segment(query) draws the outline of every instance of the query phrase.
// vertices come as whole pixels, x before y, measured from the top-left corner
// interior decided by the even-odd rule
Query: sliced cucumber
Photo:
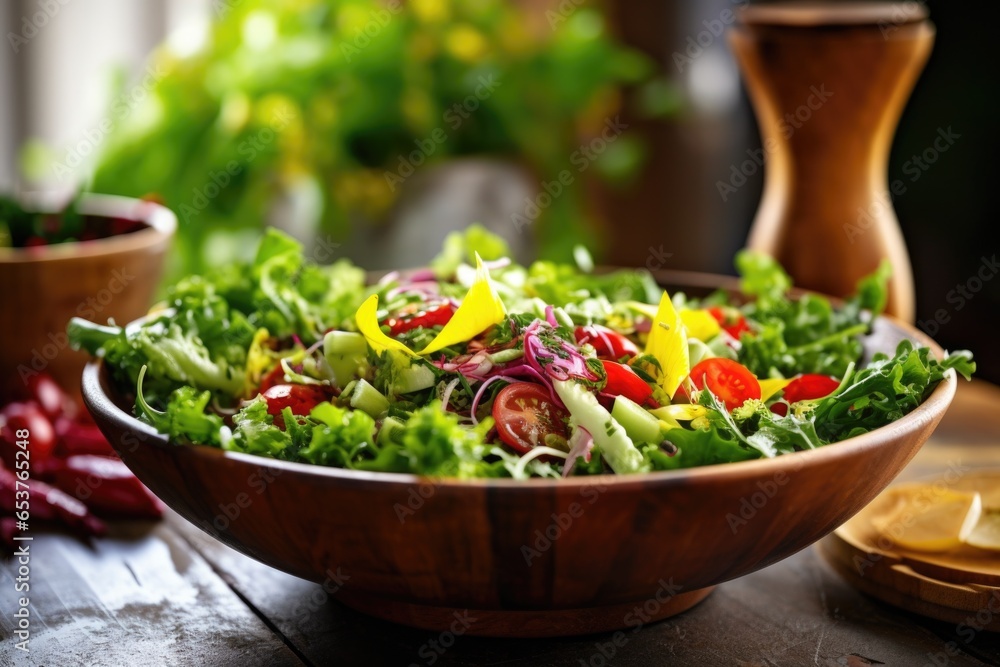
[[[369,383],[365,380],[361,378],[355,385],[351,394],[350,403],[351,407],[365,412],[373,418],[377,419],[388,413],[389,403],[388,399]]]
[[[643,456],[629,438],[625,430],[598,401],[595,395],[577,382],[568,380],[553,382],[557,393],[569,411],[573,420],[591,433],[598,448],[610,467],[618,474],[637,472],[643,468]]]
[[[690,364],[692,368],[698,363],[705,359],[711,358],[716,356],[708,345],[700,340],[693,338],[689,338],[688,343]]]
[[[719,357],[737,360],[737,352],[726,342],[727,336],[715,336],[707,345],[707,346],[714,357]]]
[[[624,429],[633,443],[658,443],[662,440],[660,420],[644,408],[626,397],[619,394],[615,400],[611,415]]]
[[[367,343],[361,333],[341,331],[330,331],[325,335],[323,344],[324,356],[334,375],[334,381],[339,387],[343,388],[355,378],[366,376],[369,365],[367,359]]]
[[[392,386],[392,390],[398,394],[406,394],[426,389],[435,385],[437,381],[434,372],[427,366],[422,363],[413,363],[407,367],[399,369]]]
[[[383,421],[377,437],[377,445],[384,446],[392,441],[396,434],[400,434],[405,427],[403,422],[393,417],[386,417]]]

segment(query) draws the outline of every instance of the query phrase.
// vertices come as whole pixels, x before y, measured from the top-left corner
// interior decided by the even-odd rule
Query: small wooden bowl
[[[123,460],[149,488],[182,516],[232,547],[271,566],[326,585],[346,605],[384,619],[421,628],[489,636],[535,637],[577,635],[639,626],[684,611],[707,596],[713,586],[770,565],[815,542],[860,511],[900,472],[934,430],[954,396],[956,379],[948,376],[918,409],[887,427],[834,445],[770,459],[640,475],[542,480],[436,480],[401,474],[360,472],[274,460],[202,446],[178,446],[131,416],[129,400],[113,390],[101,361],[94,361],[84,371],[83,390],[86,405]],[[866,352],[891,351],[906,337],[942,353],[935,343],[911,327],[890,319],[878,318]],[[684,287],[729,284],[724,279],[674,273],[669,284]]]
[[[148,312],[161,275],[166,252],[177,225],[174,214],[162,206],[148,201],[107,195],[86,195],[80,200],[79,209],[84,215],[135,220],[145,224],[145,228],[131,233],[90,241],[22,249],[0,248],[0,284],[3,290],[0,308],[0,373],[6,383],[0,390],[0,399],[8,399],[19,394],[18,388],[32,376],[42,372],[52,375],[65,390],[79,397],[79,378],[88,359],[87,354],[69,349],[65,326],[72,317],[79,316],[96,321],[130,322]],[[59,210],[54,199],[38,196],[27,198],[26,205],[35,210],[47,212]]]

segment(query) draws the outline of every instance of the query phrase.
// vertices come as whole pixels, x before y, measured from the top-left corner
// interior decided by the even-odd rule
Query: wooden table
[[[75,665],[421,665],[593,665],[793,666],[812,665],[857,667],[881,664],[908,667],[1000,665],[1000,635],[979,632],[968,644],[968,631],[900,611],[863,596],[840,580],[811,548],[766,569],[719,587],[706,601],[683,615],[628,633],[616,644],[610,635],[548,640],[503,640],[434,634],[370,619],[337,603],[322,586],[276,571],[222,545],[172,513],[161,524],[116,524],[110,536],[88,545],[63,535],[38,535],[31,546],[31,654],[15,650],[11,637],[15,624],[17,562],[7,559],[0,569],[0,664]],[[983,383],[961,386],[957,400],[933,439],[903,473],[916,478],[956,463],[969,466],[1000,465],[1000,389]],[[953,656],[946,651],[949,641],[962,649]]]

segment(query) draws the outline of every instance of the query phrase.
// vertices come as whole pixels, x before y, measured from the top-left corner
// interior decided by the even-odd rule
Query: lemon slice
[[[1000,551],[1000,510],[991,509],[983,513],[970,535],[966,538],[965,542],[970,545],[980,549],[995,551]]]
[[[884,513],[872,518],[873,526],[900,547],[914,551],[929,552],[942,552],[957,548],[968,539],[977,525],[982,513],[982,502],[979,494],[956,491],[939,486],[920,484],[908,484],[893,488],[886,493]]]

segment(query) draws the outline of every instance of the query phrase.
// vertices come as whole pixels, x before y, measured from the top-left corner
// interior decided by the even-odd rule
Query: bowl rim
[[[144,223],[146,227],[134,232],[83,242],[61,243],[32,248],[0,248],[0,264],[14,264],[67,261],[141,250],[161,244],[175,233],[178,225],[176,216],[171,210],[156,202],[124,196],[86,193],[80,197],[79,209],[82,214],[100,217],[119,217]],[[65,197],[53,192],[30,192],[19,196],[23,204],[28,209],[46,213],[55,213],[66,205]]]
[[[103,378],[105,374],[103,356],[88,362],[82,375],[82,393],[85,404],[90,411],[142,435],[140,444],[166,448],[183,448],[197,455],[214,457],[257,466],[266,466],[288,472],[357,483],[376,482],[407,486],[429,484],[439,488],[518,489],[529,491],[539,488],[579,489],[592,486],[612,486],[618,489],[661,483],[682,483],[688,480],[711,478],[722,480],[761,476],[796,470],[807,465],[840,460],[883,445],[886,441],[905,434],[923,422],[939,419],[950,405],[957,388],[957,374],[952,368],[927,399],[911,412],[896,421],[868,433],[814,449],[766,458],[672,470],[622,475],[608,474],[570,477],[563,479],[535,478],[526,480],[487,478],[464,479],[400,473],[353,470],[270,458],[203,445],[178,445],[169,443],[167,437],[120,408],[104,389]],[[943,358],[945,352],[934,340],[913,326],[890,316],[880,315],[873,324],[896,328],[917,344],[929,347],[936,357]],[[713,283],[717,286],[731,283],[733,277],[671,270],[670,275],[679,281],[676,286]]]

